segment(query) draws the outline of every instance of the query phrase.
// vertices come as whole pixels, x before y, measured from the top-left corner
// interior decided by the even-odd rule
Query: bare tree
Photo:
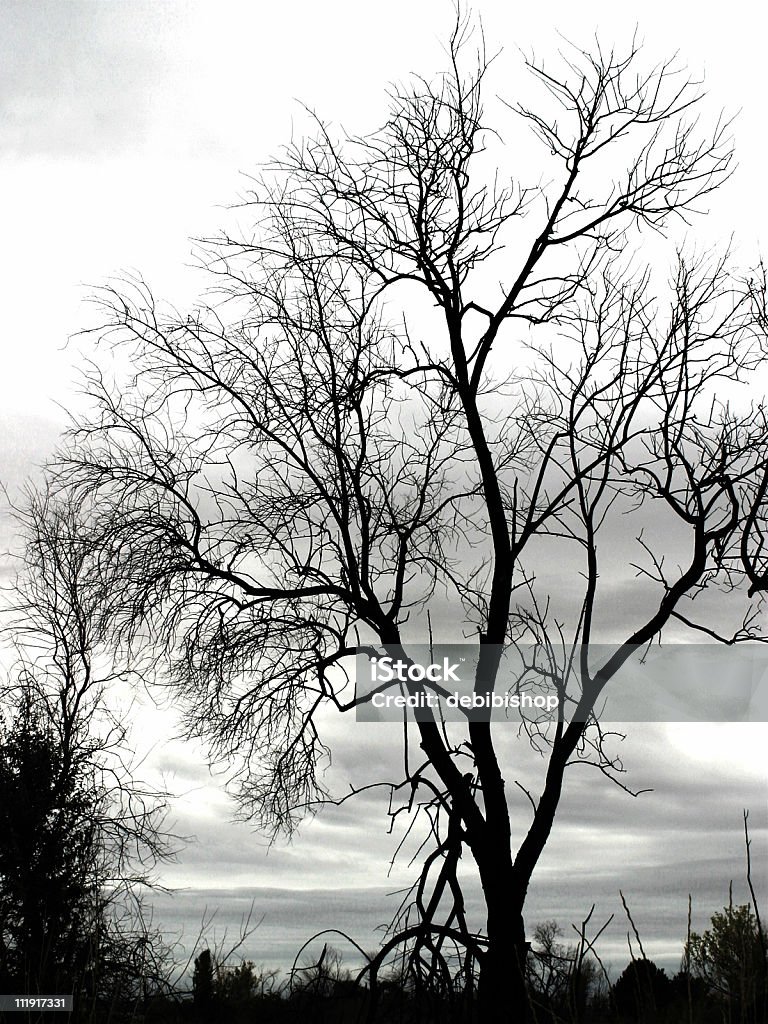
[[[125,725],[117,710],[115,692],[105,693],[124,673],[97,656],[107,622],[101,607],[101,589],[92,585],[91,552],[65,505],[56,505],[44,491],[33,495],[15,512],[26,543],[21,567],[5,612],[4,639],[11,638],[18,658],[0,692],[5,721],[0,716],[0,782],[2,786],[2,839],[0,843],[0,969],[6,986],[30,992],[73,991],[77,1019],[97,1019],[100,1005],[142,1000],[167,984],[169,950],[144,910],[143,899],[156,882],[153,871],[158,861],[173,853],[174,837],[163,830],[167,795],[136,780]]]
[[[524,905],[529,882],[552,829],[567,765],[583,759],[615,779],[621,766],[606,753],[593,709],[604,687],[626,661],[672,625],[730,642],[759,636],[755,605],[741,610],[733,634],[697,612],[711,587],[731,593],[730,610],[766,589],[768,564],[764,543],[768,428],[763,404],[746,404],[737,388],[765,363],[765,279],[760,272],[737,275],[726,257],[678,254],[671,279],[637,249],[691,216],[732,170],[728,126],[721,119],[707,135],[698,120],[700,90],[671,62],[644,71],[640,51],[569,50],[557,68],[529,61],[533,100],[508,106],[540,142],[546,184],[523,188],[510,179],[510,152],[484,123],[481,93],[490,66],[482,47],[466,71],[470,28],[460,15],[448,47],[446,73],[393,89],[387,124],[366,137],[338,138],[324,122],[253,181],[240,212],[254,219],[247,234],[226,233],[205,246],[217,298],[184,316],[162,308],[139,278],[101,292],[104,324],[98,338],[128,370],[111,375],[96,363],[86,378],[94,411],[88,423],[74,426],[52,486],[78,517],[113,649],[142,660],[181,696],[189,732],[209,740],[213,757],[231,765],[245,812],[263,829],[288,829],[325,794],[319,768],[325,752],[316,714],[325,704],[353,714],[344,668],[358,645],[375,644],[402,658],[436,595],[451,602],[467,636],[480,640],[475,690],[485,695],[498,686],[501,651],[508,643],[535,640],[550,660],[539,667],[563,699],[555,723],[527,722],[530,739],[547,753],[540,792],[517,806],[489,721],[449,728],[428,713],[407,733],[403,777],[391,785],[409,809],[423,808],[434,836],[413,898],[384,951],[408,942],[412,969],[449,972],[446,948],[458,948],[466,985],[477,971],[484,1022],[526,1015]],[[598,541],[618,524],[638,523],[636,620],[600,660],[592,649],[611,595]],[[456,866],[464,849],[474,860],[488,910],[480,934],[466,920]],[[556,559],[579,595],[558,610],[536,569]],[[651,506],[673,553],[642,536]]]

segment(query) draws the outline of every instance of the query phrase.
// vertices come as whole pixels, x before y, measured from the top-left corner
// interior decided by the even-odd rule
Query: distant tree
[[[207,246],[204,258],[221,299],[180,314],[162,306],[141,279],[103,290],[99,344],[117,354],[85,376],[93,411],[71,430],[68,447],[51,471],[57,499],[75,512],[113,650],[175,690],[190,733],[208,739],[212,757],[228,765],[246,813],[265,830],[290,830],[325,798],[322,710],[355,714],[346,669],[360,644],[408,661],[408,640],[429,635],[431,601],[437,596],[456,618],[437,627],[479,642],[474,688],[481,699],[515,684],[499,671],[504,646],[540,644],[530,682],[561,697],[557,721],[526,720],[527,735],[545,757],[536,793],[517,792],[494,725],[482,720],[445,725],[429,712],[406,730],[402,777],[387,780],[411,813],[420,808],[430,837],[408,911],[383,949],[403,943],[413,972],[466,982],[476,971],[483,1024],[527,1016],[525,908],[530,883],[553,828],[569,765],[587,762],[615,781],[622,771],[596,721],[601,695],[625,663],[672,631],[729,643],[760,635],[753,599],[768,588],[768,420],[761,396],[747,391],[767,366],[765,277],[761,270],[737,272],[725,254],[669,253],[655,244],[673,224],[692,218],[733,169],[728,125],[721,119],[705,132],[697,85],[671,63],[645,68],[637,48],[571,50],[559,65],[527,63],[538,98],[516,97],[498,113],[522,131],[506,150],[484,115],[482,95],[490,64],[482,48],[467,60],[468,26],[459,12],[442,75],[395,87],[386,124],[363,137],[338,138],[323,120],[252,183],[235,228]],[[467,853],[486,902],[481,930],[467,917],[458,867]],[[619,635],[606,633],[615,618],[617,567],[634,588]],[[526,130],[543,146],[530,156],[530,185],[522,185]],[[717,606],[698,599],[715,588],[729,595]],[[616,535],[635,546],[617,559]],[[453,970],[446,950],[458,948],[461,973]]]
[[[62,774],[63,752],[57,737],[35,708],[25,701],[17,708],[11,721],[0,724],[0,990],[7,992],[70,992],[84,982],[96,962],[105,927],[105,898],[100,888],[102,852],[99,847],[97,819],[101,794],[91,788],[89,775],[78,770]]]
[[[142,900],[152,883],[154,863],[171,852],[172,837],[162,831],[166,795],[139,783],[131,774],[126,726],[104,695],[105,684],[117,677],[95,654],[103,631],[85,569],[85,547],[68,521],[38,493],[16,511],[25,541],[22,567],[10,592],[11,604],[5,611],[5,635],[18,659],[0,689],[0,967],[5,991],[75,993],[75,1020],[98,1017],[101,1006],[145,999],[150,991],[166,984],[167,950],[159,934],[145,923]]]
[[[528,963],[528,973],[532,1000],[536,1006],[539,1019],[551,1019],[545,1015],[549,1012],[553,1020],[565,1019],[575,1022],[584,1020],[589,1000],[597,981],[597,967],[592,959],[582,955],[579,945],[562,943],[562,930],[556,921],[550,920],[535,925]]]
[[[232,1015],[244,1015],[248,1020],[248,1012],[257,1013],[259,1008],[280,999],[287,985],[279,981],[279,971],[260,968],[251,960],[243,959],[238,963],[229,962],[233,952],[216,951],[206,948],[195,958],[192,982],[193,1007],[196,1018],[204,1022],[232,1019]]]
[[[210,949],[204,949],[195,959],[192,983],[193,987],[193,1002],[196,1012],[203,1017],[210,1011],[214,996],[214,968],[212,955]]]
[[[242,960],[240,963],[223,968],[219,973],[217,989],[222,999],[232,1004],[246,1004],[262,993],[262,980],[255,963],[249,960]]]
[[[622,1020],[653,1023],[660,1019],[663,1011],[673,998],[674,993],[672,983],[665,971],[646,958],[632,960],[619,977],[613,988],[613,1000]]]
[[[562,1002],[568,990],[570,970],[574,957],[574,951],[561,941],[562,930],[556,921],[550,920],[535,925],[531,953],[528,964],[529,978],[534,992],[546,1003],[552,1004]]]
[[[731,903],[721,912],[713,913],[711,927],[700,934],[692,933],[685,954],[691,973],[705,982],[710,993],[721,1006],[724,1020],[740,1024],[763,1024],[768,1018],[767,988],[768,970],[765,954],[765,937],[761,935],[757,918],[749,904],[735,906]]]

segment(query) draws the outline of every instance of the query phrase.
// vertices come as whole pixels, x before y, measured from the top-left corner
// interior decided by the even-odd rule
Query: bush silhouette
[[[616,1008],[623,1020],[632,1021],[655,1021],[660,1013],[673,999],[674,991],[672,983],[664,970],[648,959],[643,958],[632,961],[621,974],[613,988],[613,995]]]

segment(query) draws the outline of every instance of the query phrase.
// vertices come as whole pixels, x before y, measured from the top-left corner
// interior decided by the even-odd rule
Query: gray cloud
[[[168,78],[173,26],[180,10],[172,5],[141,2],[117,5],[79,0],[63,4],[47,0],[41,3],[5,2],[0,9],[3,28],[0,46],[0,112],[4,126],[2,148],[6,153],[72,155],[140,148],[150,134],[150,90]]]
[[[527,910],[529,935],[538,921],[556,918],[568,936],[596,903],[594,921],[600,924],[612,913],[615,917],[600,942],[600,954],[618,971],[628,962],[627,923],[618,893],[623,889],[648,955],[669,970],[677,970],[685,934],[689,893],[693,900],[693,928],[703,930],[713,912],[727,903],[729,881],[734,881],[734,900],[747,901],[741,809],[750,808],[754,880],[760,899],[768,898],[768,823],[765,812],[765,781],[762,766],[738,761],[729,766],[717,749],[739,742],[752,747],[766,731],[758,726],[689,727],[688,742],[700,735],[699,757],[689,758],[676,740],[675,727],[637,723],[627,727],[627,740],[617,745],[625,760],[628,785],[655,790],[633,799],[589,766],[574,766],[568,773],[562,805],[549,843],[532,882]],[[407,823],[404,817],[387,836],[387,795],[374,788],[339,806],[325,806],[290,843],[279,841],[270,850],[245,824],[228,824],[225,804],[208,820],[194,820],[198,841],[183,853],[177,875],[191,886],[157,907],[162,919],[177,928],[185,921],[187,932],[204,907],[221,907],[217,922],[235,929],[245,905],[255,898],[254,914],[265,919],[244,949],[256,961],[287,969],[301,943],[319,928],[341,928],[363,944],[375,944],[375,928],[393,916],[401,897],[393,894],[414,880],[416,869],[407,862],[418,840],[408,841],[388,877],[388,887],[370,884],[385,880],[393,853]],[[398,727],[350,724],[335,729],[335,757],[327,779],[334,794],[396,772],[400,758]],[[530,819],[529,805],[512,780],[534,789],[541,781],[541,759],[511,731],[500,731],[500,755],[508,767],[514,837],[521,838]],[[484,907],[469,862],[465,864],[468,914],[481,927]],[[237,891],[218,888],[224,878],[239,882]],[[356,962],[351,947],[338,940],[351,962]]]

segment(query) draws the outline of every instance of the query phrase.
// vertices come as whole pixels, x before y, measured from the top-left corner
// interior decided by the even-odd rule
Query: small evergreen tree
[[[22,701],[10,723],[0,723],[0,976],[3,990],[33,993],[71,992],[84,983],[103,932],[104,903],[100,889],[100,854],[97,832],[99,793],[76,763],[67,765],[60,743],[52,729],[37,714],[28,698]]]
[[[214,991],[214,976],[212,955],[210,949],[204,949],[194,961],[193,982],[193,1001],[196,1010],[204,1013],[209,1010],[212,1003]]]

